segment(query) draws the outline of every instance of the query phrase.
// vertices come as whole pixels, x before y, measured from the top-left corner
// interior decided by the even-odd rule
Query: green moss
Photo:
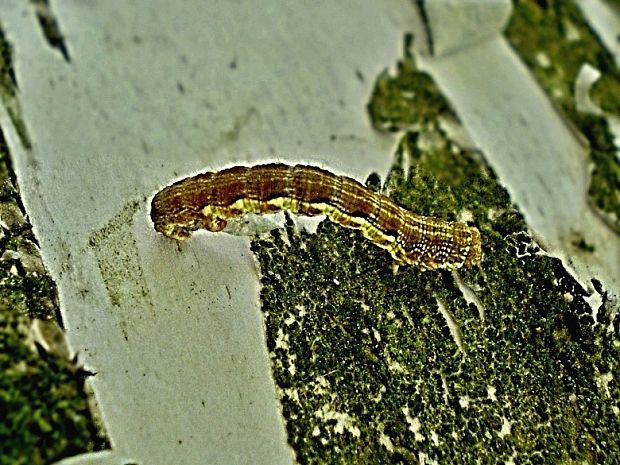
[[[19,464],[44,464],[82,452],[95,449],[97,439],[86,399],[83,394],[83,378],[71,363],[62,359],[50,356],[43,358],[26,344],[30,319],[8,307],[0,308],[0,400],[0,410],[3,414],[0,424],[0,464],[14,465]]]
[[[590,94],[592,101],[604,111],[611,114],[620,115],[620,86],[616,77],[605,74],[600,77],[592,86]]]
[[[301,464],[357,464],[430,462],[464,464],[613,463],[620,454],[620,385],[616,375],[620,358],[617,317],[605,305],[599,309],[597,322],[593,321],[585,292],[557,259],[544,255],[527,231],[527,225],[480,154],[460,148],[444,134],[430,109],[413,116],[404,105],[376,100],[397,98],[403,83],[423,83],[430,88],[417,90],[419,106],[435,100],[439,92],[428,78],[380,75],[369,109],[383,128],[414,126],[400,142],[385,188],[398,203],[416,212],[451,219],[468,215],[481,231],[485,257],[481,267],[460,271],[459,277],[474,292],[479,306],[464,299],[455,275],[448,272],[425,272],[413,267],[402,267],[396,276],[391,271],[391,257],[355,232],[323,221],[315,235],[297,231],[289,220],[286,230],[251,242],[261,269],[261,299],[275,380],[280,393],[289,440]],[[457,323],[462,351],[439,307]],[[408,56],[399,67],[400,73],[418,73]],[[451,113],[443,104],[434,115]]]
[[[435,120],[437,116],[445,112],[451,112],[450,106],[445,98],[433,84],[430,76],[421,72],[415,72],[415,63],[413,57],[408,51],[411,45],[412,37],[407,36],[405,46],[406,58],[398,63],[396,71],[393,75],[387,70],[383,71],[378,78],[368,105],[368,111],[374,127],[380,130],[396,131],[407,128],[414,124]]]
[[[591,91],[591,99],[609,114],[620,116],[620,73],[611,54],[603,47],[595,34],[587,24],[574,2],[558,1],[514,0],[514,11],[506,31],[506,37],[519,54],[548,95],[586,137],[591,145],[591,158],[594,164],[588,193],[593,205],[616,231],[620,231],[620,163],[606,119],[600,116],[583,115],[576,111],[573,91],[576,78],[582,66],[587,63],[601,71],[602,75]]]

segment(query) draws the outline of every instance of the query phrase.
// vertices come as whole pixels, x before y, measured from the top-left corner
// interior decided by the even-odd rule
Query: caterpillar
[[[337,175],[315,166],[272,163],[248,167],[236,166],[216,172],[207,172],[183,179],[159,191],[152,200],[150,215],[156,231],[176,240],[186,239],[194,231],[201,228],[214,232],[222,231],[230,220],[247,213],[265,214],[286,210],[305,216],[325,215],[332,221],[344,227],[358,229],[368,239],[391,254],[395,265],[415,265],[428,270],[443,269],[451,270],[478,264],[482,260],[481,238],[478,229],[461,222],[450,222],[437,218],[418,215],[401,207],[389,198],[366,187],[352,178]]]

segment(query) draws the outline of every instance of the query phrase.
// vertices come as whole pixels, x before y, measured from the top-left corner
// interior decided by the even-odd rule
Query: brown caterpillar
[[[297,214],[312,216],[324,214],[332,221],[348,228],[360,229],[364,236],[391,254],[397,266],[403,264],[417,265],[425,269],[451,269],[478,264],[482,257],[480,233],[477,228],[458,222],[449,222],[436,218],[417,215],[399,206],[389,198],[371,190],[349,177],[339,176],[314,166],[274,163],[249,167],[237,166],[217,172],[207,172],[183,179],[159,191],[152,200],[151,217],[156,230],[171,238],[181,240],[190,236],[192,232],[200,228],[215,232],[223,230],[229,220],[249,212],[260,214],[277,212],[285,209]]]

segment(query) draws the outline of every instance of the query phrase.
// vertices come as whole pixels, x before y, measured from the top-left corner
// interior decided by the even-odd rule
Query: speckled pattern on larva
[[[326,170],[314,166],[273,163],[248,167],[237,166],[216,172],[207,172],[183,179],[159,191],[152,200],[151,217],[156,230],[169,237],[179,240],[189,237],[193,231],[202,228],[215,232],[223,230],[228,220],[247,213],[273,213],[285,209],[300,215],[326,215],[330,220],[347,228],[359,229],[365,237],[391,254],[396,265],[416,265],[424,269],[453,269],[479,264],[482,258],[480,233],[476,228],[460,222],[448,222],[437,218],[421,216],[402,208],[386,196],[369,189],[349,177],[336,175]]]

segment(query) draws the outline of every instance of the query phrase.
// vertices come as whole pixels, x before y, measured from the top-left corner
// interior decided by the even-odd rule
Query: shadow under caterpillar
[[[425,269],[452,269],[479,264],[482,258],[481,239],[478,229],[461,222],[450,222],[437,218],[418,215],[399,206],[389,198],[366,187],[349,177],[337,175],[315,166],[272,163],[249,167],[237,166],[215,172],[207,172],[186,178],[166,187],[154,196],[151,206],[151,218],[157,231],[178,241],[189,237],[193,231],[202,228],[214,232],[222,231],[229,220],[248,213],[264,214],[287,210],[300,215],[325,215],[332,221],[345,227],[357,229],[368,239],[391,254],[395,265],[415,265]]]

